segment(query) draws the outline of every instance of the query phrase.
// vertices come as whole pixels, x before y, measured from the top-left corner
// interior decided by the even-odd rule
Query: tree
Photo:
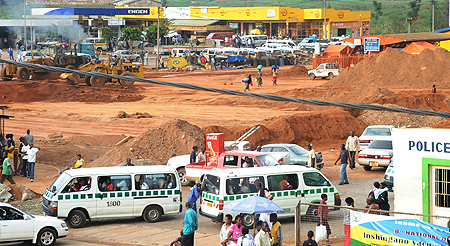
[[[113,37],[112,32],[110,28],[106,26],[107,27],[102,27],[100,30],[102,34],[102,41],[108,43],[111,41]]]
[[[124,40],[135,41],[141,41],[143,40],[142,35],[142,33],[140,29],[135,27],[133,28],[127,28],[129,27],[121,29],[123,39],[124,38],[126,39]]]
[[[146,37],[152,42],[157,40],[157,29],[158,25],[156,24],[151,24],[146,30]],[[160,38],[165,36],[166,35],[167,35],[170,30],[168,27],[171,23],[171,22],[166,19],[160,19]]]
[[[408,3],[411,9],[411,10],[408,11],[408,17],[412,17],[417,18],[418,16],[421,5],[421,0],[414,0]]]
[[[374,12],[372,13],[375,19],[376,20],[377,20],[383,15],[382,8],[382,3],[380,2],[375,1],[377,0],[373,0],[373,2]]]
[[[161,0],[161,6],[163,7],[167,7],[167,0]]]
[[[58,26],[57,26],[54,24],[51,25],[53,26],[48,27],[45,32],[47,36],[47,38],[48,38],[52,39],[58,37]]]

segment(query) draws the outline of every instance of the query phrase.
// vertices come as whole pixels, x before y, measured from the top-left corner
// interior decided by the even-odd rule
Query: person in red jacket
[[[329,242],[329,236],[331,233],[331,229],[328,223],[328,207],[324,206],[319,206],[318,214],[319,218],[319,223],[316,225],[322,225],[326,226],[327,234],[327,236],[326,241]],[[326,201],[327,201],[328,198],[326,193],[321,195],[322,200],[321,200],[320,204],[327,205]]]

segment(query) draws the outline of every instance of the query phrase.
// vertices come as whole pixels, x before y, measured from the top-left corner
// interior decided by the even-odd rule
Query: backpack
[[[369,193],[369,194],[366,200],[366,204],[368,204],[368,201],[370,197],[373,197],[374,199],[374,190],[371,190]]]

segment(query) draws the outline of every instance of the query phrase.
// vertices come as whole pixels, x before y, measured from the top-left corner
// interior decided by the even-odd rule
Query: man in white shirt
[[[268,232],[270,231],[269,226],[267,222],[263,222],[262,227],[262,229],[260,230],[255,238],[255,242],[256,246],[270,246],[273,244],[273,240]]]
[[[30,173],[28,167],[28,157],[27,152],[30,148],[29,143],[24,139],[25,140],[24,145],[21,149],[21,153],[23,154],[22,160],[23,164],[22,169],[22,173],[23,177],[25,177],[29,176]]]
[[[307,145],[308,149],[308,165],[314,168],[316,167],[316,157],[314,149],[312,149],[312,143],[310,143]]]
[[[41,149],[38,147],[34,146],[34,144],[30,144],[30,148],[27,152],[28,158],[28,171],[30,175],[30,181],[33,182],[34,180],[34,171],[36,159],[36,153]]]
[[[359,143],[359,139],[358,137],[354,135],[354,131],[350,131],[351,134],[347,139],[345,148],[349,151],[350,157],[350,167],[351,169],[355,168],[355,156],[357,151],[359,151],[360,147]]]

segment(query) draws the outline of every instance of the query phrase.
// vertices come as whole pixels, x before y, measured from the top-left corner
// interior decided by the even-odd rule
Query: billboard
[[[403,246],[423,245],[430,246],[438,246],[449,245],[448,242],[450,235],[449,228],[440,226],[415,219],[400,218],[392,216],[386,216],[363,213],[361,212],[351,211],[351,233],[351,246],[380,246],[384,245]]]

